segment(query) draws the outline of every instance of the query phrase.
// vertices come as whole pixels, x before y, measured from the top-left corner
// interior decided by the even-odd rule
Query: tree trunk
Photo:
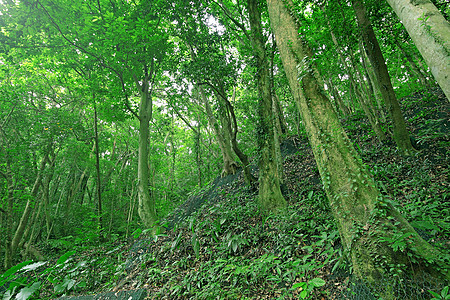
[[[368,58],[366,52],[363,47],[362,43],[360,43],[361,60],[363,65],[364,71],[372,93],[374,95],[377,105],[378,117],[382,123],[386,123],[386,119],[387,120],[384,107],[386,107],[382,104],[382,100],[380,96],[381,92],[376,80],[375,77],[373,69],[371,65],[367,63]]]
[[[281,105],[280,100],[276,92],[275,88],[274,87],[273,95],[274,99],[274,103],[276,111],[276,115],[278,120],[278,122],[280,125],[280,132],[284,135],[288,134],[288,127],[284,114],[283,109]]]
[[[349,115],[350,114],[350,110],[348,108],[344,103],[338,91],[334,85],[332,79],[333,78],[329,78],[328,82],[329,88],[330,86],[331,93],[333,96],[335,101],[338,108],[338,112],[344,117]]]
[[[13,218],[13,214],[14,192],[15,186],[12,173],[9,156],[10,155],[6,154],[6,171],[4,175],[7,183],[7,204],[8,202],[6,213],[6,220],[7,224],[6,235],[6,240],[4,241],[5,251],[4,266],[6,270],[10,268],[12,264],[13,255],[11,251],[10,242],[12,239],[13,225],[14,223]]]
[[[259,123],[258,126],[258,144],[260,153],[259,168],[259,204],[264,213],[286,207],[287,204],[281,192],[280,185],[280,179],[278,175],[277,164],[275,154],[275,145],[274,126],[270,78],[269,61],[266,52],[263,33],[261,25],[261,15],[258,6],[258,0],[247,0],[247,6],[252,36],[252,44],[257,66],[257,72],[256,76],[259,95],[258,104]]]
[[[215,136],[222,154],[223,160],[223,169],[221,175],[224,176],[231,174],[235,174],[237,165],[234,161],[230,141],[227,142],[225,137],[216,119],[213,114],[210,103],[202,86],[197,86],[198,91],[201,99],[205,107],[208,119],[209,126],[213,129]]]
[[[157,220],[157,217],[154,199],[151,196],[149,190],[149,173],[148,158],[149,152],[148,148],[149,138],[149,123],[152,117],[152,100],[149,91],[149,79],[147,74],[140,85],[137,81],[136,84],[140,86],[140,97],[141,99],[139,109],[139,130],[138,175],[138,214],[145,227],[149,228],[152,227]]]
[[[232,103],[229,103],[230,107],[230,111],[233,122],[233,127],[231,139],[232,144],[233,148],[234,151],[240,160],[243,166],[243,168],[245,180],[248,186],[253,187],[254,183],[256,182],[256,178],[251,174],[250,169],[250,163],[247,155],[243,152],[240,149],[237,142],[237,134],[238,130],[236,118],[234,111],[234,109],[231,104]]]
[[[403,24],[427,64],[430,68],[432,73],[447,97],[450,101],[450,24],[433,4],[430,0],[387,0]]]
[[[364,79],[360,72],[356,63],[354,55],[352,49],[349,49],[350,57],[350,61],[352,68],[355,72],[359,80],[354,80],[355,89],[358,93],[358,99],[360,100],[360,104],[369,120],[369,122],[377,137],[380,142],[386,141],[386,137],[384,132],[381,127],[380,121],[375,111],[376,111],[373,104],[373,94],[369,91],[364,83]],[[360,92],[365,92],[364,97]],[[358,86],[356,86],[356,82],[358,82]]]
[[[95,94],[93,94],[94,116],[94,135],[95,149],[96,165],[95,163],[96,171],[96,184],[97,188],[98,218],[99,218],[98,223],[99,230],[101,233],[102,229],[102,203],[101,194],[100,161],[99,146],[98,129],[98,125],[97,108],[96,103]]]
[[[48,152],[50,149],[51,145],[49,145],[44,156],[42,160],[31,192],[31,196],[29,197],[14,235],[12,238],[10,245],[10,253],[9,251],[10,257],[6,260],[5,258],[6,268],[10,268],[14,257],[20,242],[22,239],[28,223],[29,218],[32,208],[33,204],[32,203],[38,192],[42,181],[42,175],[44,171],[46,165],[48,161]]]
[[[323,92],[314,76],[312,69],[308,67],[311,62],[307,54],[306,45],[300,39],[297,25],[289,8],[293,2],[287,0],[289,7],[281,0],[267,0],[270,19],[286,74],[294,97],[301,109],[301,113],[330,205],[331,209],[336,220],[342,241],[352,263],[355,274],[365,281],[381,288],[380,295],[393,299],[388,286],[380,284],[381,279],[389,278],[392,273],[388,265],[394,265],[406,273],[421,270],[420,265],[414,265],[414,270],[408,269],[411,264],[406,252],[394,251],[389,241],[400,235],[411,237],[414,243],[404,240],[410,251],[422,259],[421,263],[433,260],[437,262],[429,268],[421,267],[435,275],[450,278],[450,274],[440,253],[421,238],[417,234],[407,222],[380,194],[370,173],[365,167],[344,131],[330,102]],[[380,262],[379,256],[386,256]]]
[[[394,91],[390,79],[386,64],[374,32],[367,14],[366,9],[361,0],[352,0],[352,4],[357,17],[357,20],[361,30],[363,40],[370,62],[374,68],[375,74],[380,86],[382,95],[393,123],[393,136],[394,140],[402,154],[407,155],[411,155],[414,151],[406,126],[406,124]]]

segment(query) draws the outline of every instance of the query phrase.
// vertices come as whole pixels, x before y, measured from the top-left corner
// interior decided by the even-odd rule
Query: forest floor
[[[128,241],[118,240],[102,247],[91,248],[60,260],[59,277],[60,290],[68,295],[87,294],[115,291],[145,289],[149,299],[378,299],[373,291],[351,275],[351,269],[345,260],[337,229],[331,215],[311,149],[304,135],[287,139],[282,146],[285,174],[283,191],[289,206],[284,213],[262,217],[256,203],[257,194],[246,187],[241,173],[217,179],[178,208],[162,224],[163,232],[153,238],[145,234]],[[417,93],[401,100],[404,114],[415,145],[419,149],[414,156],[402,157],[392,144],[379,145],[363,113],[357,113],[342,121],[350,138],[375,178],[382,193],[392,201],[423,238],[446,254],[450,252],[450,204],[448,174],[450,141],[449,136],[450,104],[441,91],[436,89],[428,92]],[[448,283],[433,284],[426,278],[417,278],[411,283],[406,279],[393,288],[398,299],[432,299],[431,289],[439,293]],[[55,284],[42,282],[41,298],[50,298],[55,295]]]

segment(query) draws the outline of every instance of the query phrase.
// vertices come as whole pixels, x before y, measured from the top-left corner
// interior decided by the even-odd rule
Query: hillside
[[[351,269],[345,259],[338,232],[330,212],[311,149],[305,136],[289,137],[282,145],[285,176],[282,189],[290,207],[283,213],[261,217],[255,199],[256,193],[246,187],[240,170],[234,175],[216,179],[213,183],[188,199],[160,223],[166,230],[155,237],[137,233],[134,239],[126,241],[119,239],[103,246],[70,252],[57,264],[53,261],[21,275],[29,286],[38,281],[43,288],[40,297],[47,299],[63,295],[83,295],[113,291],[139,290],[139,298],[146,294],[149,299],[377,299],[375,291],[351,276]],[[450,253],[450,209],[448,176],[449,160],[449,102],[439,89],[423,93],[417,93],[403,99],[401,103],[417,152],[413,157],[400,157],[392,144],[378,144],[363,114],[357,113],[343,121],[348,134],[384,193],[409,221],[422,237],[445,253]],[[397,299],[431,299],[430,290],[440,293],[449,282],[432,282],[425,278],[409,278],[392,287]],[[394,272],[392,276],[402,275]]]

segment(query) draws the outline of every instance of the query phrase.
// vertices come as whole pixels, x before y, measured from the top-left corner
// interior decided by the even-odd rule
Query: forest
[[[208,1],[114,0],[0,0],[0,295],[4,300],[15,299],[450,299],[450,199],[449,192],[450,6],[448,0],[212,0]]]

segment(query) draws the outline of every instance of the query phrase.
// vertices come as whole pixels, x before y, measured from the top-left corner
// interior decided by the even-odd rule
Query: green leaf
[[[306,284],[306,282],[298,282],[300,283],[295,283],[292,287],[291,289],[296,290],[294,289],[300,288],[304,288]]]
[[[307,283],[314,285],[312,286],[319,287],[325,285],[326,282],[323,279],[319,278],[315,278],[311,280]]]
[[[141,235],[142,231],[142,229],[138,228],[132,233],[132,234],[135,239],[139,237]]]
[[[435,292],[430,290],[429,292],[435,297],[437,298],[435,299],[439,299],[442,297],[437,293]]]
[[[39,281],[37,282],[36,282],[32,285],[30,287],[26,287],[22,288],[20,292],[16,295],[15,299],[24,300],[28,299],[30,296],[38,290],[41,284],[41,282]]]
[[[10,276],[14,274],[25,266],[33,262],[31,261],[33,260],[28,260],[10,268],[4,273],[0,276],[0,286],[2,286],[8,281],[9,281]]]
[[[3,300],[8,300],[12,299],[13,296],[15,292],[15,289],[11,290],[7,290],[3,295],[3,299],[2,297]]]
[[[303,299],[305,299],[307,297],[308,293],[306,290],[304,290],[300,293],[300,297]]]
[[[200,244],[198,240],[197,235],[194,233],[192,237],[192,243],[195,254],[197,259],[199,258],[199,254]]]
[[[233,252],[236,252],[238,247],[238,244],[236,240],[233,240],[232,245]]]
[[[87,286],[87,282],[83,280],[84,281],[79,282],[76,286],[80,288],[85,288]]]
[[[446,299],[449,299],[450,298],[448,294],[449,288],[449,286],[448,286],[444,287],[444,288],[441,293],[441,296]]]
[[[23,271],[25,272],[32,271],[43,265],[44,265],[48,262],[38,262],[36,263],[30,264],[22,268]]]
[[[65,262],[66,262],[69,257],[76,253],[76,252],[77,251],[74,250],[70,251],[62,255],[58,260],[56,264],[59,265],[57,264],[61,264]]]

